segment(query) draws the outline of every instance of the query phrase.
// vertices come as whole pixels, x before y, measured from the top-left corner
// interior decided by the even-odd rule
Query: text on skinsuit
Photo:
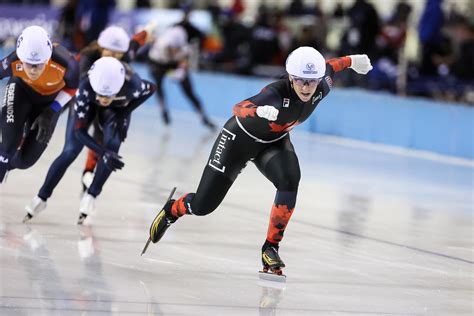
[[[222,164],[222,157],[223,157],[227,142],[235,140],[236,135],[233,133],[224,128],[223,128],[221,132],[221,135],[219,141],[212,157],[209,161],[208,165],[218,171],[224,173],[226,168],[227,167]]]
[[[14,123],[14,103],[15,83],[12,83],[8,85],[4,100],[2,101],[4,102],[3,106],[6,106],[6,123]]]

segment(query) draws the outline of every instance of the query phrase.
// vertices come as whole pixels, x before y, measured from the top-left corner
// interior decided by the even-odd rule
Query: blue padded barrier
[[[336,87],[320,104],[309,120],[295,129],[303,130],[371,142],[429,151],[441,154],[473,159],[474,155],[473,130],[474,122],[474,108],[459,104],[440,102],[419,98],[394,96],[390,94],[356,89],[348,89]],[[270,80],[218,73],[201,72],[192,74],[192,79],[196,93],[202,100],[206,110],[211,115],[224,118],[230,117],[233,105],[259,92]],[[192,107],[182,94],[178,85],[170,79],[165,79],[164,86],[168,102],[171,107],[184,110]],[[145,76],[150,76],[143,65],[136,65],[138,71]]]

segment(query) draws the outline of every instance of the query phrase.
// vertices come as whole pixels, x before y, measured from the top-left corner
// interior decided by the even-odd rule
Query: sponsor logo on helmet
[[[314,69],[316,68],[314,64],[312,63],[307,63],[306,66],[306,70],[301,71],[305,74],[315,74],[319,73]]]
[[[109,85],[105,85],[101,87],[101,94],[105,95],[109,95],[113,94],[111,92],[110,86]]]
[[[116,39],[111,42],[111,46],[116,48],[119,49],[121,48],[121,44],[120,39]]]
[[[290,103],[290,99],[288,98],[283,98],[283,106],[284,108],[288,108]]]
[[[29,56],[28,61],[36,62],[40,62],[42,60],[38,57],[39,55],[39,53],[35,51],[32,51],[30,54],[30,58]]]

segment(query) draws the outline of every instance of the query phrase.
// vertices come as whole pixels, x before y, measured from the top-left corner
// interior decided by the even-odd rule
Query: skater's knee
[[[22,155],[15,155],[12,159],[10,163],[10,167],[13,169],[18,169],[22,170],[27,169],[33,166],[38,159],[40,157],[26,157]]]
[[[215,208],[197,207],[196,208],[196,209],[192,211],[193,213],[191,214],[198,216],[203,216],[207,215],[211,213],[215,210]]]
[[[273,183],[277,190],[282,191],[297,191],[299,184],[300,178],[299,174],[283,174],[275,179],[274,179]]]
[[[73,148],[66,148],[61,154],[58,158],[63,160],[66,161],[71,162],[75,160],[79,154],[80,152],[81,151]]]
[[[218,204],[209,199],[210,200],[204,201],[195,198],[195,194],[188,194],[188,195],[185,200],[185,203],[188,209],[189,213],[199,216],[203,216],[207,215],[211,213],[217,208]]]

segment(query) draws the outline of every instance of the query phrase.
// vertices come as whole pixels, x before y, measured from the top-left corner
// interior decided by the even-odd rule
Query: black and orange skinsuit
[[[300,169],[298,159],[291,142],[289,132],[296,126],[307,120],[322,99],[328,95],[332,86],[334,73],[350,67],[352,60],[348,57],[334,58],[327,61],[326,72],[309,102],[302,102],[292,87],[288,78],[276,81],[263,88],[260,93],[235,105],[233,109],[234,116],[229,119],[224,126],[213,147],[196,193],[187,193],[171,204],[171,214],[176,218],[186,214],[207,215],[218,207],[236,178],[249,161],[253,162],[265,177],[273,183],[277,190],[271,213],[265,246],[270,245],[278,247],[278,243],[282,240],[285,229],[295,208],[298,187],[300,179]],[[271,105],[279,110],[277,120],[272,122],[255,114],[258,106]]]
[[[54,44],[51,58],[48,62],[42,75],[35,81],[30,80],[24,71],[22,63],[14,51],[0,62],[0,79],[10,77],[5,89],[5,93],[2,102],[2,114],[0,122],[1,139],[0,144],[0,183],[8,169],[26,169],[32,166],[39,158],[47,147],[47,142],[43,143],[36,140],[37,130],[30,131],[29,127],[42,112],[50,107],[57,113],[53,118],[52,125],[53,130],[61,109],[67,101],[73,97],[78,87],[79,81],[79,70],[78,63],[67,49],[60,45]],[[61,99],[59,103],[57,96]]]

